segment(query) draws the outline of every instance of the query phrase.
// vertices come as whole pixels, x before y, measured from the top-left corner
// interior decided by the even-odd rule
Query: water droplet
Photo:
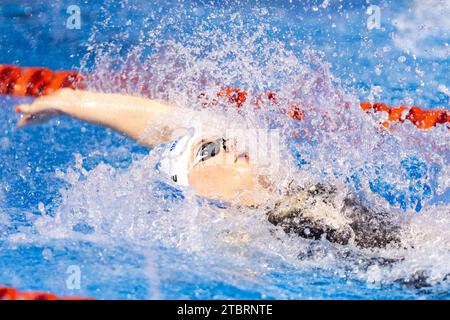
[[[51,260],[53,257],[52,251],[48,248],[46,248],[42,251],[42,255],[45,260]]]
[[[40,214],[45,214],[45,205],[41,202],[39,202],[38,205],[38,210],[42,213]]]

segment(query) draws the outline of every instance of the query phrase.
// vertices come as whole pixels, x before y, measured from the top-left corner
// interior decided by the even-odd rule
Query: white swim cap
[[[194,144],[199,140],[201,136],[194,128],[190,128],[187,133],[187,134],[170,143],[161,163],[160,169],[171,177],[173,181],[180,185],[188,186],[189,182],[188,178],[189,172],[193,165],[191,164],[192,150]]]

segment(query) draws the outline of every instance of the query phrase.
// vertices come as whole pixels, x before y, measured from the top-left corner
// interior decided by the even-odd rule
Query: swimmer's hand
[[[75,103],[73,99],[77,96],[74,91],[70,89],[61,89],[51,95],[37,98],[32,104],[21,104],[16,107],[16,112],[21,113],[21,116],[17,124],[18,127],[24,127],[44,122],[54,117],[60,116],[65,113],[66,108]]]
[[[17,112],[23,112],[20,119],[17,124],[17,127],[23,127],[41,123],[46,121],[52,118],[60,115],[61,113],[56,110],[48,110],[37,112],[31,112],[25,111],[28,109],[19,107],[15,110],[20,110]]]

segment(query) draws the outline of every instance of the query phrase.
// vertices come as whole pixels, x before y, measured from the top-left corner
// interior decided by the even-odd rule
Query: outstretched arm
[[[175,127],[166,121],[168,115],[175,109],[164,102],[139,97],[117,94],[110,94],[82,91],[76,91],[69,89],[62,89],[53,94],[39,98],[29,105],[25,104],[17,106],[16,111],[23,113],[18,125],[20,127],[42,122],[54,116],[64,114],[94,124],[111,128],[133,139],[146,146],[153,147],[170,139]]]

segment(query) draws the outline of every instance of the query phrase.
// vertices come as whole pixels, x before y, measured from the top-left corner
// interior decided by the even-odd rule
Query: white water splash
[[[371,191],[371,182],[381,175],[384,182],[406,193],[417,183],[434,183],[431,194],[424,202],[425,209],[420,213],[412,212],[413,200],[407,200],[406,217],[401,238],[404,249],[393,248],[362,250],[353,246],[338,246],[322,241],[315,242],[289,236],[269,223],[261,210],[230,208],[220,209],[195,196],[190,189],[176,190],[155,168],[161,154],[156,148],[144,159],[135,159],[129,168],[119,169],[102,163],[90,171],[84,169],[81,157],[75,167],[58,173],[70,186],[62,191],[62,204],[57,208],[55,217],[45,215],[33,224],[37,233],[48,239],[71,238],[118,243],[123,241],[151,247],[155,244],[197,254],[208,260],[228,261],[204,275],[214,278],[214,271],[223,279],[243,279],[250,281],[271,270],[282,270],[283,263],[299,271],[321,268],[343,278],[360,279],[372,285],[382,286],[398,282],[425,285],[444,284],[449,273],[450,242],[446,233],[450,223],[449,204],[429,204],[433,198],[444,195],[449,186],[449,146],[448,131],[445,126],[422,132],[410,123],[395,125],[388,132],[377,123],[384,115],[367,115],[359,109],[357,99],[342,88],[319,52],[307,49],[300,53],[287,50],[284,41],[274,39],[271,26],[262,11],[248,12],[244,18],[240,13],[224,11],[207,15],[186,33],[180,29],[176,39],[162,37],[165,28],[173,28],[176,21],[186,21],[186,12],[171,12],[170,18],[160,20],[157,29],[140,33],[139,46],[123,51],[119,44],[98,43],[94,34],[92,38],[92,53],[85,58],[95,60],[95,70],[84,69],[92,75],[90,86],[96,90],[134,94],[165,100],[177,106],[199,110],[204,108],[204,96],[213,97],[220,86],[239,86],[255,96],[270,90],[276,91],[280,103],[276,106],[265,100],[257,113],[248,101],[239,113],[224,102],[218,103],[212,110],[223,115],[229,123],[242,122],[250,128],[281,128],[287,145],[300,154],[304,162],[297,174],[296,160],[292,155],[286,159],[287,172],[298,186],[318,180],[343,185],[347,177],[359,175],[360,196],[372,205],[396,212],[383,198]],[[400,161],[409,157],[417,157],[427,164],[426,173],[420,178],[411,178]],[[280,110],[294,102],[301,106],[305,117],[301,123],[290,120]],[[236,277],[230,263],[244,267],[249,272]],[[288,142],[295,134],[300,132],[299,142]],[[342,194],[355,187],[350,185],[341,190]],[[154,274],[150,266],[150,278]]]

